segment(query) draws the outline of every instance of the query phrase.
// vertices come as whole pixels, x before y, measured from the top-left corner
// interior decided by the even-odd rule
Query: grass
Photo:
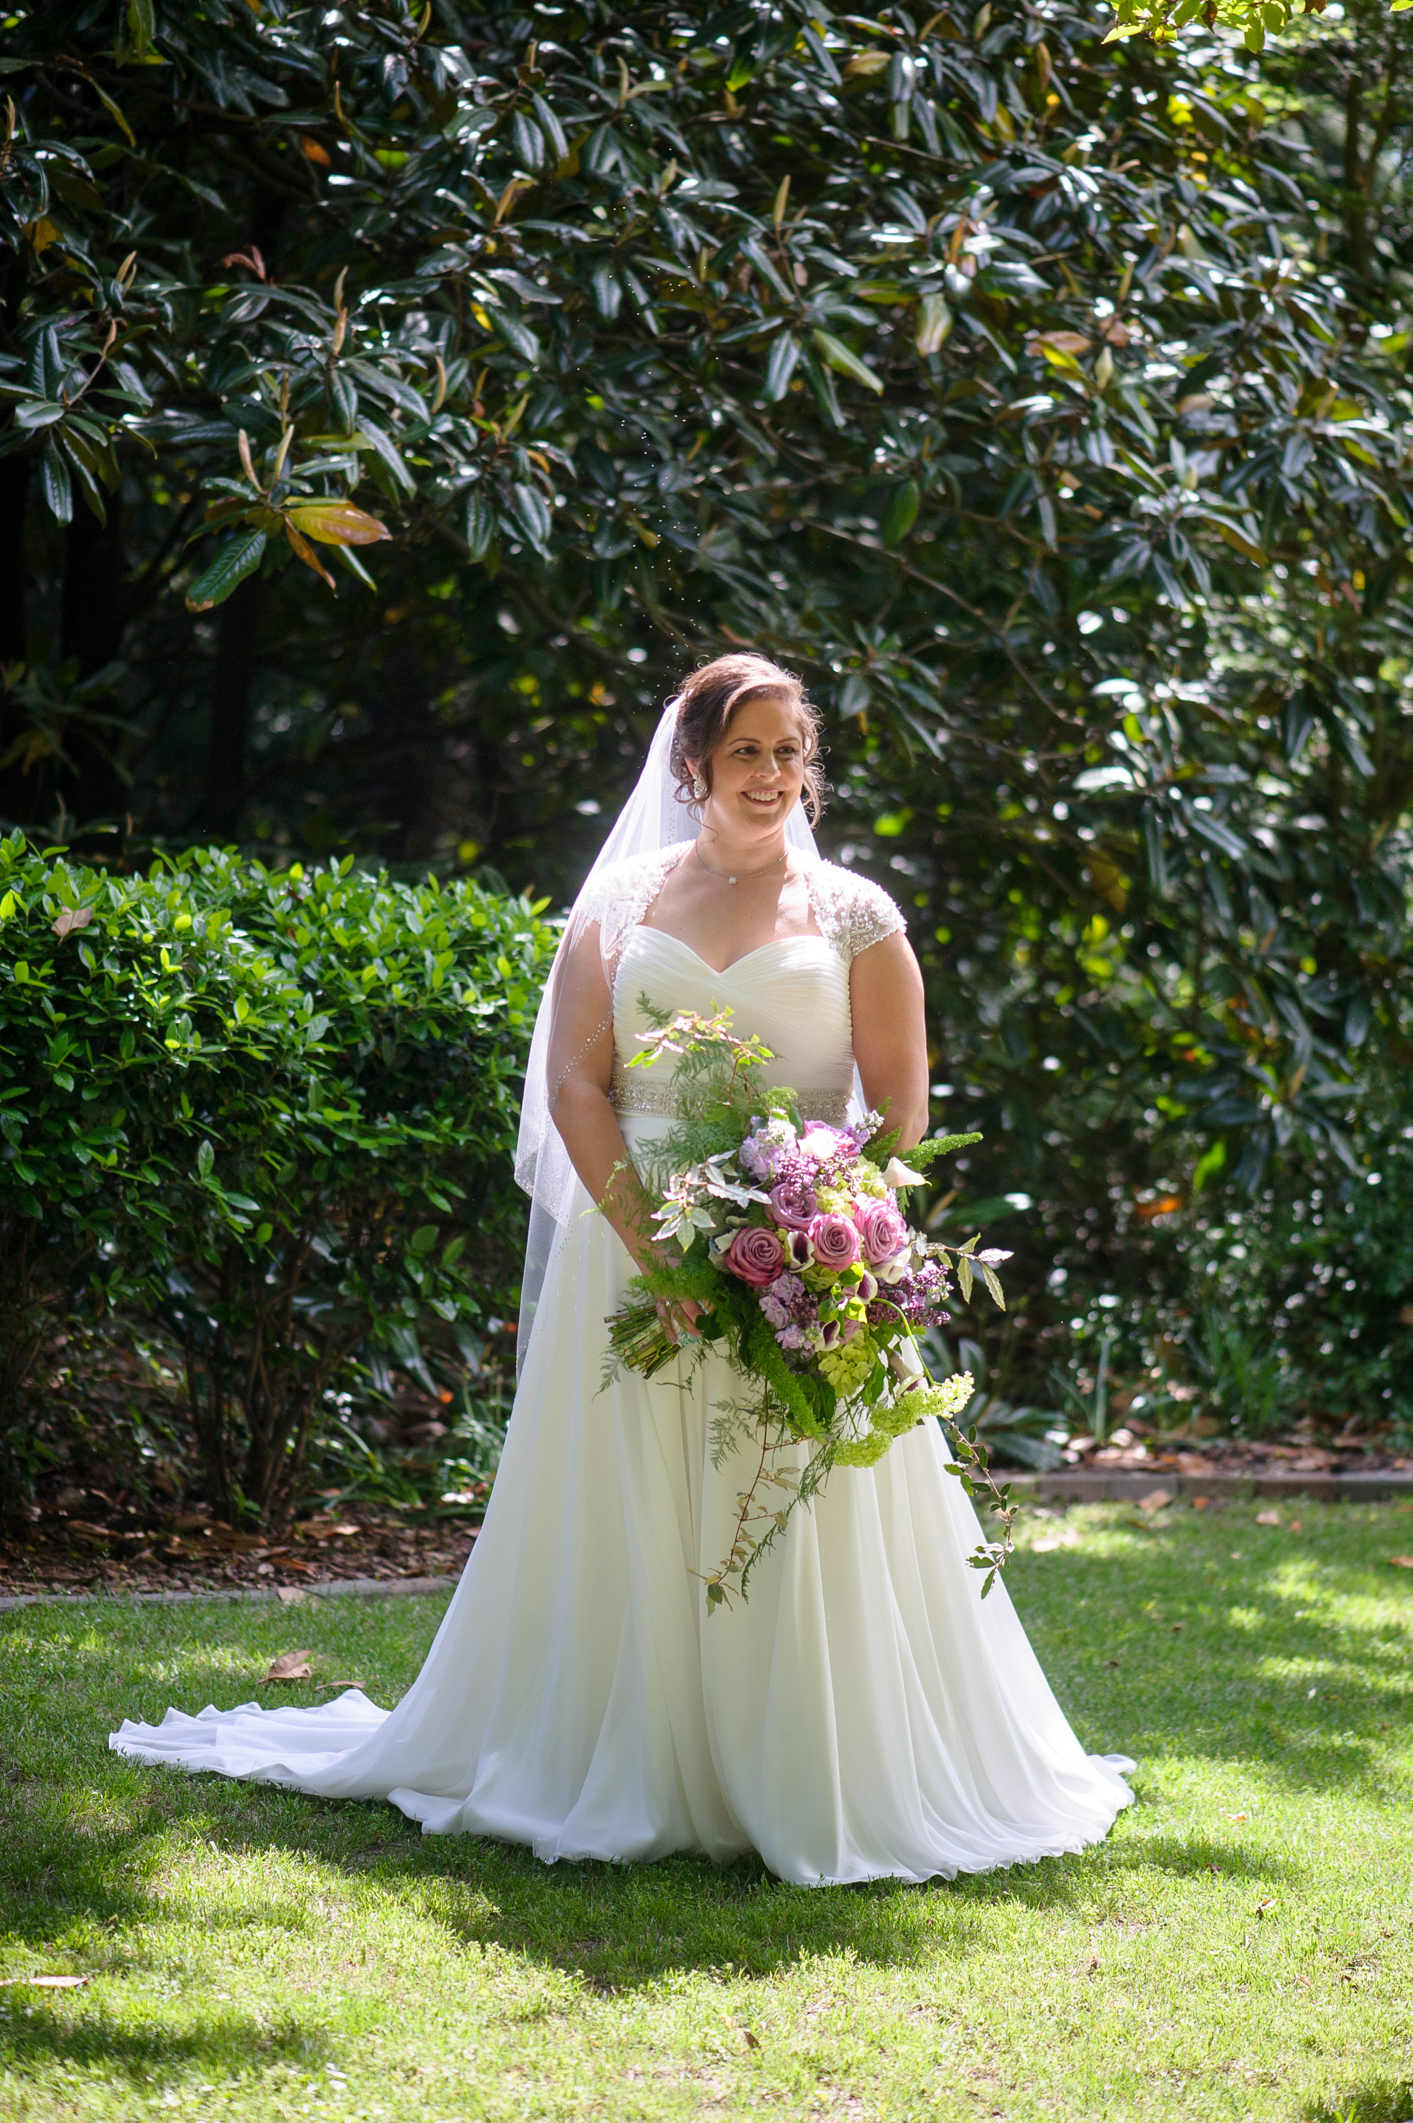
[[[1413,2116],[1413,1760],[1408,1722],[1413,1579],[1386,1560],[1413,1547],[1413,1518],[1383,1506],[1303,1506],[1299,1528],[1257,1526],[1255,1505],[1170,1510],[1151,1528],[1120,1504],[1030,1521],[1011,1584],[1059,1694],[1088,1746],[1138,1756],[1137,1801],[1105,1844],[1079,1857],[952,1883],[800,1891],[746,1862],[723,1870],[687,1856],[652,1868],[543,1867],[526,1852],[462,1839],[426,1840],[385,1805],[328,1802],[124,1764],[106,1752],[106,1733],[125,1714],[159,1718],[167,1703],[310,1701],[310,1689],[258,1685],[272,1653],[313,1645],[316,1675],[361,1679],[386,1703],[411,1681],[444,1600],[330,1601],[295,1610],[227,1605],[43,1607],[0,1617],[0,1976],[86,1972],[87,1989],[0,1988],[0,2115],[21,2120],[361,2117],[403,2123],[599,2118],[1268,2118],[1391,2123]]]

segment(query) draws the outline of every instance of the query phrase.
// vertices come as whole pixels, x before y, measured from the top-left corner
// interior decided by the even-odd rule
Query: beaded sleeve
[[[808,874],[808,889],[814,915],[822,934],[847,963],[864,950],[889,935],[906,928],[905,916],[890,896],[871,879],[823,861]]]
[[[681,855],[680,845],[646,856],[633,858],[605,869],[591,898],[587,898],[579,909],[582,919],[599,923],[601,952],[610,987],[630,931],[641,922],[660,891],[666,877]]]

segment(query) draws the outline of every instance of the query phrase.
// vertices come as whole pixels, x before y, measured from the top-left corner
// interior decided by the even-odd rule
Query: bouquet
[[[1004,1310],[997,1269],[1008,1253],[935,1243],[906,1222],[897,1196],[924,1181],[926,1163],[981,1139],[975,1133],[931,1139],[899,1159],[879,1113],[840,1129],[801,1113],[791,1089],[759,1086],[758,1072],[774,1055],[757,1039],[734,1035],[729,1012],[664,1014],[641,1005],[656,1028],[629,1066],[643,1066],[671,1053],[677,1117],[644,1175],[655,1239],[654,1262],[631,1281],[626,1302],[609,1319],[608,1379],[624,1366],[649,1377],[676,1359],[719,1345],[743,1383],[739,1398],[714,1405],[713,1455],[716,1466],[748,1442],[755,1451],[755,1472],[740,1501],[730,1552],[705,1579],[709,1609],[744,1591],[754,1563],[786,1527],[791,1511],[818,1494],[834,1466],[871,1466],[903,1434],[928,1418],[940,1421],[952,1447],[951,1473],[1001,1517],[1000,1538],[982,1542],[969,1561],[985,1572],[984,1597],[1011,1550],[1012,1506],[989,1473],[984,1449],[958,1419],[974,1394],[970,1375],[933,1379],[919,1347],[919,1336],[944,1321],[953,1277],[967,1300],[978,1277]],[[692,1302],[700,1307],[695,1345],[669,1332],[667,1307]]]

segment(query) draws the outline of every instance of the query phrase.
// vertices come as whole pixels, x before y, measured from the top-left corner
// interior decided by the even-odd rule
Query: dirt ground
[[[69,1489],[45,1512],[32,1505],[21,1519],[7,1518],[0,1533],[0,1595],[91,1590],[126,1592],[296,1586],[339,1578],[399,1579],[459,1575],[474,1543],[481,1511],[429,1519],[356,1505],[299,1521],[284,1539],[239,1533],[199,1510],[145,1516],[100,1491]]]

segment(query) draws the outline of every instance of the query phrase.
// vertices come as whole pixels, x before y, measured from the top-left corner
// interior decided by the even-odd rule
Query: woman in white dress
[[[516,1403],[483,1531],[418,1679],[391,1713],[354,1690],[315,1710],[169,1712],[157,1728],[126,1722],[109,1744],[135,1759],[264,1780],[327,1796],[387,1798],[431,1833],[472,1833],[529,1844],[542,1859],[650,1860],[688,1849],[725,1861],[753,1848],[780,1877],[802,1884],[954,1875],[1077,1850],[1102,1837],[1129,1796],[1123,1757],[1086,1757],[1055,1700],[1002,1586],[981,1604],[979,1575],[966,1565],[979,1531],[935,1424],[918,1426],[869,1469],[839,1469],[753,1570],[748,1596],[708,1615],[702,1581],[729,1547],[744,1463],[712,1464],[711,1412],[739,1383],[715,1351],[647,1380],[629,1372],[601,1389],[608,1315],[645,1252],[645,1199],[633,1167],[671,1122],[671,1088],[661,1067],[623,1073],[657,1010],[732,1008],[734,1030],[759,1034],[775,1055],[766,1080],[794,1086],[808,1114],[841,1122],[860,1097],[902,1125],[900,1149],[920,1140],[928,1112],[922,984],[898,908],[876,885],[819,860],[801,805],[817,810],[817,726],[796,679],[759,657],[729,656],[699,671],[665,714],[641,780],[573,910],[539,1021],[528,1067],[518,1175],[534,1194]],[[679,1313],[668,1324],[685,1339],[695,1322]]]

